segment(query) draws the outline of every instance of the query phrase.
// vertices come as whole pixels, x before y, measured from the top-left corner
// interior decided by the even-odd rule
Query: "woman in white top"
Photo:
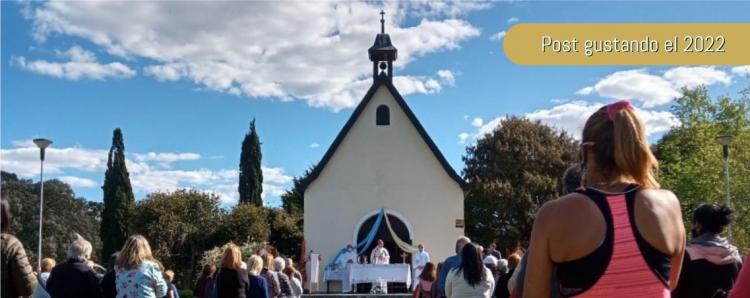
[[[483,265],[480,252],[475,244],[468,244],[461,250],[461,262],[459,266],[449,271],[446,279],[445,290],[447,298],[480,297],[490,298],[493,291],[495,282],[491,271]]]

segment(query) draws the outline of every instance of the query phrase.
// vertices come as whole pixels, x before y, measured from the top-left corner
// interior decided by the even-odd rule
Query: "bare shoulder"
[[[673,211],[680,212],[680,204],[679,200],[675,194],[671,191],[666,189],[644,189],[638,192],[638,196],[642,198],[644,203],[648,206],[652,208],[659,209],[664,209]]]
[[[537,214],[537,221],[541,223],[552,220],[556,218],[568,216],[574,212],[580,210],[581,206],[590,200],[585,195],[577,193],[571,193],[545,203],[544,203]]]

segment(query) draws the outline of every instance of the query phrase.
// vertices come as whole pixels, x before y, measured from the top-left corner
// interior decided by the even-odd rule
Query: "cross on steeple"
[[[382,9],[380,13],[381,17],[381,21],[380,19],[381,25],[381,34],[382,34],[386,33],[384,31],[384,17],[385,13]]]

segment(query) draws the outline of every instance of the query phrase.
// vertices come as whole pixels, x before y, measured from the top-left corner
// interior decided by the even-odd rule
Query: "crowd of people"
[[[173,281],[175,274],[173,270],[166,269],[152,254],[148,240],[140,235],[132,235],[126,241],[121,250],[110,257],[107,269],[100,266],[91,261],[92,247],[90,242],[79,236],[69,245],[67,258],[57,265],[54,259],[44,258],[38,270],[33,270],[22,244],[9,231],[11,211],[7,200],[3,199],[1,204],[2,208],[2,249],[2,259],[0,297],[5,298],[27,297],[42,298],[153,298],[161,297],[179,298],[179,292]],[[251,256],[244,262],[239,248],[236,244],[228,243],[223,253],[218,268],[213,264],[206,264],[194,288],[194,297],[205,298],[297,298],[303,294],[302,275],[295,268],[291,259],[273,255],[264,249]]]
[[[692,237],[688,242],[679,201],[674,194],[661,188],[655,177],[657,162],[649,147],[643,124],[628,102],[622,101],[602,107],[588,119],[583,129],[580,153],[581,164],[568,169],[563,178],[563,196],[545,203],[538,212],[532,229],[528,251],[519,246],[504,257],[492,243],[485,249],[464,236],[457,239],[454,254],[438,264],[431,262],[422,245],[413,258],[416,279],[413,291],[414,297],[671,297],[750,297],[750,266],[743,266],[741,254],[723,235],[732,220],[732,210],[726,206],[706,204],[695,209],[692,216]],[[23,246],[8,230],[11,216],[8,201],[2,200],[2,297],[147,297],[180,297],[172,281],[174,273],[166,269],[152,256],[148,241],[138,234],[129,237],[119,253],[113,256],[105,273],[91,261],[91,244],[82,237],[71,242],[67,259],[58,264],[46,258],[35,272],[29,264]],[[195,297],[207,298],[222,297],[284,298],[302,296],[304,279],[291,260],[279,256],[264,246],[244,262],[239,247],[228,243],[218,266],[207,263],[194,288]],[[387,253],[380,240],[370,259],[387,261]],[[350,262],[355,255],[346,257]]]

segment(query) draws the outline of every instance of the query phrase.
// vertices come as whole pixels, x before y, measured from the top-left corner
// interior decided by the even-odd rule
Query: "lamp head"
[[[722,135],[720,135],[716,137],[716,141],[721,145],[726,146],[730,145],[734,138],[734,136],[726,134]]]
[[[37,138],[32,141],[37,145],[37,147],[43,150],[53,143],[52,141],[47,139],[41,138]]]

